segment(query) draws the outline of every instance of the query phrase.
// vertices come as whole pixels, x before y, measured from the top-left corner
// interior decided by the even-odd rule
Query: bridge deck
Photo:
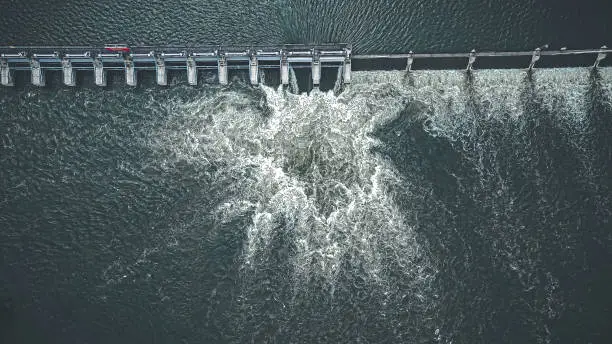
[[[252,85],[258,84],[258,69],[274,68],[280,70],[282,84],[288,84],[289,68],[311,68],[312,85],[319,85],[322,69],[343,67],[339,70],[345,83],[350,83],[352,69],[398,69],[412,70],[414,61],[419,59],[417,66],[421,69],[437,69],[431,61],[439,61],[444,69],[464,68],[470,71],[476,63],[479,68],[494,68],[499,65],[478,64],[478,61],[512,59],[529,56],[531,60],[519,60],[520,68],[532,69],[537,64],[545,66],[547,62],[539,62],[544,56],[548,62],[561,57],[566,59],[553,66],[591,65],[597,67],[612,50],[604,46],[598,49],[570,50],[544,50],[546,46],[530,51],[486,52],[444,53],[365,54],[353,55],[349,44],[323,44],[319,45],[247,46],[144,46],[109,45],[105,46],[16,46],[0,47],[2,85],[13,86],[12,70],[30,70],[32,84],[45,86],[44,70],[63,70],[64,84],[73,86],[76,82],[74,72],[81,70],[94,70],[96,85],[106,86],[106,70],[121,70],[125,72],[126,82],[134,87],[137,83],[137,70],[155,70],[158,85],[167,85],[167,70],[186,70],[190,84],[197,85],[197,69],[217,70],[220,84],[228,84],[228,70],[248,69]]]
[[[467,52],[465,53],[421,53],[387,54],[373,54],[353,55],[351,59],[406,59],[411,57],[416,59],[431,58],[469,58],[471,53]],[[569,50],[543,50],[539,53],[542,56],[579,55],[585,54],[612,53],[612,49],[603,48],[601,49]],[[475,52],[475,57],[508,57],[529,56],[533,56],[533,51],[517,51],[515,52]]]

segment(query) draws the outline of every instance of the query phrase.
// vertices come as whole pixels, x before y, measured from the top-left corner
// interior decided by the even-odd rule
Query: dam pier
[[[155,82],[162,87],[168,85],[168,70],[186,71],[188,84],[198,85],[198,72],[203,70],[216,71],[218,82],[223,85],[229,84],[229,70],[248,70],[250,84],[257,85],[261,82],[261,70],[272,69],[280,71],[280,83],[288,86],[290,69],[309,69],[311,86],[316,87],[321,83],[322,72],[332,69],[343,84],[350,84],[352,70],[404,69],[409,72],[415,69],[462,69],[466,70],[496,68],[525,68],[530,71],[537,66],[550,67],[566,67],[591,66],[597,69],[612,50],[604,46],[598,49],[568,50],[564,48],[557,50],[547,50],[545,46],[529,51],[507,52],[479,52],[475,50],[465,53],[422,53],[353,55],[350,44],[303,45],[299,44],[276,46],[182,46],[130,46],[122,44],[111,44],[104,46],[93,47],[43,46],[12,46],[0,47],[0,85],[5,86],[14,86],[14,71],[29,71],[31,84],[42,87],[46,85],[45,71],[61,71],[63,85],[77,86],[76,72],[93,71],[95,85],[107,86],[107,71],[120,71],[124,73],[126,85],[134,86],[138,85],[138,71],[155,71]]]
[[[151,47],[147,46],[129,47],[125,45],[109,45],[102,47],[0,47],[1,85],[6,86],[14,86],[13,71],[31,71],[31,84],[38,86],[45,86],[45,71],[61,70],[63,83],[68,86],[76,86],[76,71],[93,71],[96,86],[107,86],[107,71],[124,71],[126,84],[135,87],[138,82],[137,75],[139,71],[148,70],[155,71],[157,85],[168,86],[168,70],[186,70],[189,85],[197,85],[198,72],[202,70],[212,70],[217,72],[218,82],[223,85],[229,84],[229,70],[248,70],[250,83],[256,86],[260,81],[260,69],[279,69],[282,85],[289,85],[289,68],[310,68],[313,86],[319,86],[322,69],[342,67],[343,83],[350,83],[351,67],[351,48],[345,44],[308,46],[303,45],[286,45],[279,47],[219,47]]]

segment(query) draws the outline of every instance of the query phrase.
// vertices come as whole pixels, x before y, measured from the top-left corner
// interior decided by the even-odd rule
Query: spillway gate
[[[107,86],[107,71],[120,71],[124,73],[126,84],[136,86],[138,82],[138,71],[147,70],[155,71],[157,85],[168,86],[168,70],[182,70],[187,72],[187,80],[190,85],[198,85],[198,72],[202,70],[216,71],[218,82],[223,85],[229,84],[229,70],[247,70],[251,85],[258,85],[262,69],[274,69],[279,71],[281,84],[289,85],[291,68],[310,68],[311,85],[316,88],[321,81],[322,70],[332,68],[337,70],[343,84],[351,83],[351,72],[356,69],[384,69],[391,65],[396,70],[399,65],[410,73],[414,68],[415,61],[444,61],[442,67],[423,64],[420,69],[454,69],[454,63],[460,62],[469,73],[480,60],[520,59],[522,66],[531,72],[541,60],[563,57],[574,59],[564,61],[570,66],[578,59],[587,57],[591,66],[597,68],[612,50],[604,46],[598,49],[568,50],[564,48],[557,50],[547,50],[547,45],[530,51],[508,52],[478,52],[474,50],[467,53],[418,53],[353,55],[350,44],[330,44],[312,45],[294,44],[278,46],[137,46],[133,47],[123,44],[110,44],[105,46],[89,47],[56,47],[50,46],[36,47],[14,46],[0,47],[0,84],[4,86],[15,86],[13,71],[30,71],[32,85],[46,86],[45,71],[58,70],[62,72],[63,83],[69,87],[77,84],[76,71],[93,71],[95,85]],[[483,64],[477,68],[496,68],[494,64],[489,67]],[[509,65],[505,61],[497,67]]]

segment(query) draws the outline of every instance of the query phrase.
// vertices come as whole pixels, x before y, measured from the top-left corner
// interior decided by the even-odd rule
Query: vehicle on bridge
[[[106,45],[105,46],[105,50],[112,52],[129,53],[131,49],[130,48],[130,47],[125,44],[108,44]]]

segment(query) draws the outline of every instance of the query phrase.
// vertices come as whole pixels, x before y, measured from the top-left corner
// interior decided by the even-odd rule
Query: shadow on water
[[[605,290],[611,281],[606,266],[611,258],[608,248],[611,242],[609,234],[604,228],[609,227],[610,213],[609,183],[610,149],[610,114],[609,99],[602,87],[596,70],[591,70],[587,97],[587,120],[591,128],[573,140],[571,131],[576,130],[560,123],[557,116],[565,110],[563,95],[556,94],[552,101],[552,112],[543,106],[543,102],[535,87],[537,81],[529,80],[523,94],[526,118],[524,142],[529,150],[528,159],[521,159],[520,164],[524,172],[522,176],[513,179],[514,183],[535,191],[536,199],[524,201],[528,205],[519,213],[530,232],[529,237],[537,240],[542,261],[537,278],[542,281],[553,276],[556,280],[557,296],[546,295],[547,304],[542,305],[547,324],[552,330],[552,342],[573,342],[577,338],[585,342],[604,342],[608,332],[604,330],[611,319],[606,310],[612,300]]]
[[[606,186],[608,190],[612,190],[612,169],[609,168],[612,161],[612,100],[610,95],[603,89],[603,81],[599,69],[591,69],[589,77],[589,87],[587,93],[588,119],[590,139],[589,148],[592,150],[594,162],[602,177],[597,184],[601,184]]]
[[[457,174],[470,180],[475,173],[458,151],[453,148],[452,144],[443,138],[431,136],[428,130],[427,108],[424,104],[410,102],[394,120],[373,134],[385,143],[379,152],[390,158],[404,177],[423,188],[422,199],[415,203],[412,194],[398,193],[396,201],[401,207],[407,209],[407,215],[413,218],[407,220],[417,224],[416,232],[420,233],[427,241],[434,257],[438,257],[439,281],[437,281],[440,295],[440,303],[448,305],[448,309],[440,311],[439,319],[461,319],[454,322],[449,322],[438,325],[447,333],[472,331],[478,327],[477,322],[467,323],[460,310],[467,306],[473,308],[472,300],[466,292],[469,288],[474,293],[483,288],[479,282],[479,277],[470,275],[470,261],[475,254],[471,246],[470,233],[466,232],[458,236],[457,229],[471,226],[462,223],[469,219],[462,218],[458,205],[472,202],[461,191],[464,186],[456,178]],[[448,260],[443,257],[457,257]],[[453,313],[450,317],[445,312]]]

